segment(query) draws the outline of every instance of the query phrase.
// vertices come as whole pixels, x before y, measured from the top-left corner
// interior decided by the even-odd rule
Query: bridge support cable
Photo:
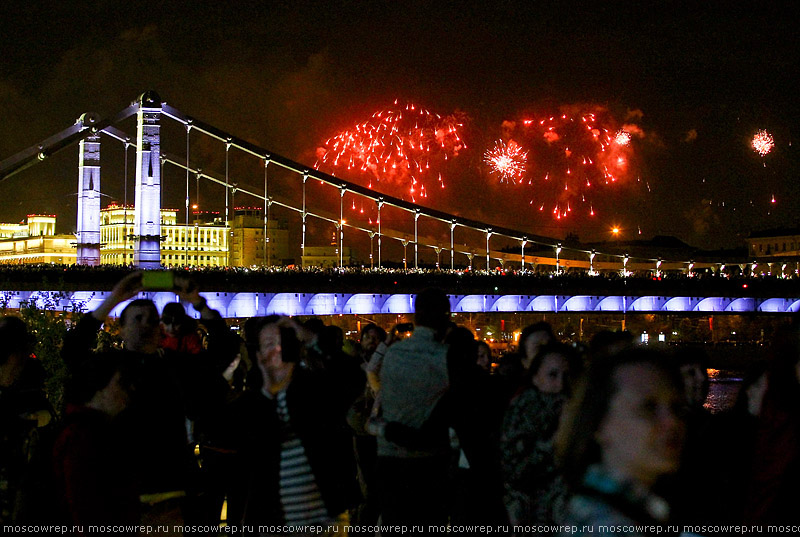
[[[303,173],[302,180],[302,228],[301,251],[301,265],[304,269],[305,265],[305,250],[306,228],[306,220],[307,216],[306,205],[306,184],[309,176],[307,170]]]
[[[488,227],[485,231],[486,235],[486,270],[489,271],[491,270],[490,263],[490,247],[489,245],[492,234],[492,229]]]
[[[186,164],[185,177],[186,181],[185,194],[185,231],[183,235],[184,241],[183,247],[185,259],[188,260],[189,219],[190,207],[190,173],[189,169],[190,161],[190,141],[191,123],[185,124],[186,134]]]
[[[343,199],[346,192],[346,188],[342,186],[340,188],[340,210],[339,221],[337,225],[338,236],[339,262],[339,267],[342,268],[343,266],[343,240],[344,232],[343,234],[344,226],[345,222],[343,212]]]
[[[134,115],[141,116],[146,110],[149,115],[163,116],[183,124],[187,130],[187,152],[184,168],[188,174],[193,173],[189,161],[189,131],[194,130],[226,144],[226,178],[222,183],[226,188],[226,199],[235,194],[231,188],[252,195],[256,195],[230,184],[228,155],[232,147],[265,161],[265,192],[255,197],[263,199],[267,212],[265,227],[265,246],[269,263],[270,259],[268,219],[272,200],[267,189],[266,166],[272,163],[303,177],[304,197],[302,209],[275,202],[302,214],[303,225],[302,254],[305,254],[305,240],[307,217],[311,215],[334,223],[338,220],[309,212],[305,188],[309,176],[327,185],[346,189],[356,195],[375,201],[378,205],[378,268],[382,268],[382,239],[386,232],[382,227],[381,210],[384,204],[415,215],[415,268],[419,267],[418,251],[420,240],[417,222],[420,215],[451,226],[451,269],[454,269],[455,252],[453,233],[456,225],[480,232],[493,227],[493,234],[523,242],[522,251],[524,255],[528,243],[546,248],[557,248],[556,240],[461,217],[408,202],[306,167],[299,163],[278,155],[271,155],[264,149],[181,113],[161,100],[155,92],[150,91],[141,95],[139,99],[109,119],[102,119],[92,114],[86,114],[82,121],[7,159],[0,162],[0,181],[48,158],[55,153],[97,132],[102,132],[116,138],[126,144],[126,162],[129,138],[112,127]],[[142,237],[147,238],[150,234],[139,229],[142,225],[140,195],[141,186],[157,188],[159,194],[156,203],[160,202],[160,166],[170,160],[161,160],[160,145],[148,154],[146,166],[142,161],[142,145],[137,137],[137,215],[132,236],[137,242],[134,258],[137,265],[141,257]],[[587,263],[570,259],[571,266],[585,266],[591,270],[608,270],[612,260],[622,260],[628,269],[638,270],[640,265],[652,267],[659,260],[639,258],[628,264],[622,255],[614,253],[600,253],[604,257],[596,261],[592,255]],[[690,265],[689,273],[695,265],[688,261],[665,261],[660,270],[672,270]],[[338,218],[341,238],[344,225],[370,233],[375,231],[351,224],[342,224],[343,218]],[[201,174],[198,167],[196,174],[198,206],[200,201],[199,185],[201,176],[212,180],[209,174]],[[230,229],[230,200],[226,204],[226,229]],[[468,246],[463,253],[469,255],[471,267],[476,250]],[[579,248],[566,248],[570,252],[595,254]],[[160,213],[146,222],[160,223]],[[533,258],[532,266],[537,262],[548,264],[545,259]],[[705,262],[696,264],[697,268],[710,265]],[[397,238],[408,235],[395,233],[391,238]],[[142,176],[149,185],[140,185]],[[556,270],[560,273],[560,263],[556,260]],[[155,166],[154,158],[159,158],[159,166]],[[523,267],[529,262],[523,255]],[[155,241],[155,231],[148,243]],[[492,253],[487,246],[489,253],[488,269]],[[154,250],[151,261],[156,262]]]
[[[381,251],[382,235],[381,228],[382,224],[381,211],[384,202],[382,197],[377,200],[378,217],[378,268],[380,269],[382,268],[381,259]]]
[[[0,182],[48,158],[56,153],[93,134],[136,114],[139,108],[139,103],[135,102],[112,118],[102,119],[96,114],[88,113],[81,116],[82,120],[34,145],[0,162]]]
[[[270,155],[266,154],[264,158],[264,214],[263,212],[264,220],[263,240],[264,244],[264,258],[266,266],[271,266],[271,253],[269,248],[270,244],[268,233],[268,224],[270,216],[271,202],[268,195],[268,169],[270,162]]]
[[[415,270],[418,269],[418,246],[419,242],[418,237],[418,222],[420,215],[420,210],[416,209],[414,216],[414,266]]]
[[[522,237],[524,238],[520,241],[521,243],[521,270],[524,271],[525,269],[525,246],[527,242],[527,237]]]

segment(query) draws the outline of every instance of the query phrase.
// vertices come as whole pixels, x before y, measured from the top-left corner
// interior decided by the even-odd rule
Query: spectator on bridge
[[[321,363],[323,358],[308,359],[308,354],[317,352],[314,335],[290,319],[272,316],[260,319],[258,332],[257,365],[252,380],[259,379],[261,388],[257,390],[249,390],[235,403],[232,414],[241,447],[239,475],[247,498],[242,521],[249,525],[285,525],[295,526],[329,523],[357,503],[358,496],[351,436],[346,427],[344,416],[347,394],[342,391],[336,376],[329,368],[311,368],[306,364]]]
[[[53,420],[54,412],[45,395],[44,386],[46,374],[40,362],[32,357],[34,340],[25,323],[19,317],[3,316],[0,320],[0,523],[13,524],[20,521],[21,508],[27,508],[29,482],[33,468],[29,465],[38,434]]]
[[[510,525],[552,525],[563,518],[566,498],[566,486],[562,476],[556,468],[553,453],[553,438],[557,429],[563,405],[570,393],[570,369],[574,369],[577,359],[571,347],[557,342],[551,342],[539,348],[525,377],[527,386],[510,404],[504,419],[501,440],[502,465],[505,494],[504,500]]]
[[[680,375],[672,363],[659,353],[642,349],[632,349],[614,356],[592,361],[587,374],[569,404],[556,438],[556,453],[574,494],[568,504],[565,523],[582,529],[578,535],[595,535],[588,528],[597,528],[603,525],[624,526],[663,524],[669,517],[669,505],[651,491],[659,478],[677,471],[685,436],[683,390]]]
[[[139,495],[142,505],[143,523],[182,523],[203,520],[198,510],[197,492],[198,467],[194,456],[195,434],[193,425],[219,411],[230,389],[223,373],[234,360],[238,352],[239,341],[215,310],[210,309],[192,281],[175,275],[173,291],[200,312],[202,321],[209,331],[209,348],[196,356],[159,349],[161,333],[157,308],[152,301],[141,299],[131,301],[120,314],[120,327],[124,348],[121,352],[121,359],[128,363],[132,371],[133,395],[129,409],[120,416],[135,456],[131,462],[139,479]],[[134,272],[119,281],[105,300],[95,311],[83,317],[77,325],[65,338],[62,355],[68,366],[75,371],[90,356],[98,331],[108,314],[119,304],[133,297],[142,290],[142,272]]]
[[[129,462],[134,456],[115,418],[127,407],[130,397],[130,374],[119,353],[96,354],[76,368],[67,390],[67,405],[66,416],[54,444],[53,453],[54,483],[63,522],[73,525],[118,525],[122,526],[139,525],[140,506],[137,488],[137,477],[133,466]],[[126,532],[133,535],[139,532]]]
[[[415,327],[410,337],[394,344],[386,351],[380,375],[382,413],[386,422],[393,422],[412,429],[420,429],[431,417],[440,401],[450,388],[447,358],[448,346],[441,341],[449,322],[450,304],[447,295],[439,289],[427,289],[417,295],[415,303]],[[448,521],[446,503],[441,500],[447,496],[447,477],[450,449],[447,421],[433,426],[425,446],[409,448],[387,439],[382,435],[378,437],[378,473],[381,485],[382,522],[386,524],[444,524]]]

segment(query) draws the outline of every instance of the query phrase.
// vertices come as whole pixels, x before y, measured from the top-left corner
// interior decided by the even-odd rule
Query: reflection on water
[[[742,372],[726,370],[708,369],[710,384],[709,393],[706,401],[704,407],[708,409],[713,413],[717,413],[731,408],[735,402],[742,384]]]

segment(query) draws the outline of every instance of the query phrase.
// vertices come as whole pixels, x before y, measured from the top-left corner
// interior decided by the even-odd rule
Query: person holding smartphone
[[[142,505],[142,524],[148,524],[156,520],[169,522],[170,527],[187,522],[205,522],[198,487],[198,466],[194,456],[195,426],[220,412],[229,391],[228,383],[223,377],[221,364],[232,363],[239,349],[239,339],[230,331],[218,312],[210,308],[194,282],[188,278],[161,271],[132,272],[118,282],[100,306],[89,314],[85,314],[65,338],[61,356],[73,371],[92,355],[98,332],[106,318],[116,306],[134,297],[146,289],[172,291],[195,308],[209,333],[209,347],[201,353],[194,355],[159,348],[161,333],[159,313],[154,303],[147,299],[133,299],[122,311],[119,318],[119,326],[123,347],[119,352],[122,360],[132,371],[132,395],[129,408],[120,415],[134,456],[130,463],[135,467],[139,482],[139,498]]]

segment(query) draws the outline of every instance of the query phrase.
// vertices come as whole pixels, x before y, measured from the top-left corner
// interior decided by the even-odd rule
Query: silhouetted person
[[[67,388],[67,403],[66,416],[54,444],[53,453],[54,482],[64,524],[82,525],[87,533],[89,525],[137,525],[140,517],[140,505],[137,487],[137,477],[129,458],[136,455],[130,452],[128,443],[115,419],[129,404],[131,390],[129,374],[125,369],[119,352],[93,355],[77,367]],[[138,534],[135,530],[125,534]]]
[[[248,390],[237,403],[236,416],[239,421],[237,427],[241,443],[239,475],[247,497],[243,519],[247,525],[279,525],[298,526],[329,523],[356,504],[358,497],[351,437],[344,420],[343,395],[334,375],[324,368],[312,369],[308,363],[321,363],[320,359],[306,360],[308,353],[316,352],[315,336],[290,319],[271,316],[262,320],[259,324],[256,370],[251,380],[253,387],[258,379],[261,389]]]
[[[9,524],[16,522],[26,500],[24,485],[29,476],[30,467],[28,463],[33,454],[32,450],[38,429],[49,424],[53,416],[53,412],[44,392],[45,371],[40,362],[32,358],[33,338],[24,322],[15,316],[0,317],[0,484],[0,523]]]
[[[429,289],[417,295],[415,303],[415,327],[411,336],[389,347],[384,358],[380,376],[383,419],[387,422],[394,422],[410,428],[421,428],[431,417],[440,400],[450,389],[447,356],[448,346],[440,341],[449,322],[450,304],[447,296],[441,290]],[[446,502],[441,501],[447,495],[447,474],[450,448],[449,443],[448,426],[445,420],[440,426],[432,428],[427,445],[408,448],[391,441],[382,435],[378,437],[378,470],[381,486],[382,522],[386,524],[442,524],[447,522]]]
[[[193,306],[209,331],[209,348],[199,355],[159,350],[161,331],[158,312],[153,301],[140,299],[131,301],[120,314],[120,330],[124,348],[120,353],[132,372],[133,396],[128,410],[121,416],[135,455],[131,462],[138,476],[143,523],[181,524],[183,520],[194,521],[203,519],[198,510],[198,469],[194,454],[194,423],[219,410],[230,388],[222,374],[238,354],[238,338],[232,334],[217,311],[210,309],[191,280],[176,276],[173,291]],[[88,356],[104,319],[119,304],[133,297],[142,290],[142,272],[135,272],[123,278],[95,311],[83,317],[76,327],[67,334],[62,353],[67,364],[74,370]]]

